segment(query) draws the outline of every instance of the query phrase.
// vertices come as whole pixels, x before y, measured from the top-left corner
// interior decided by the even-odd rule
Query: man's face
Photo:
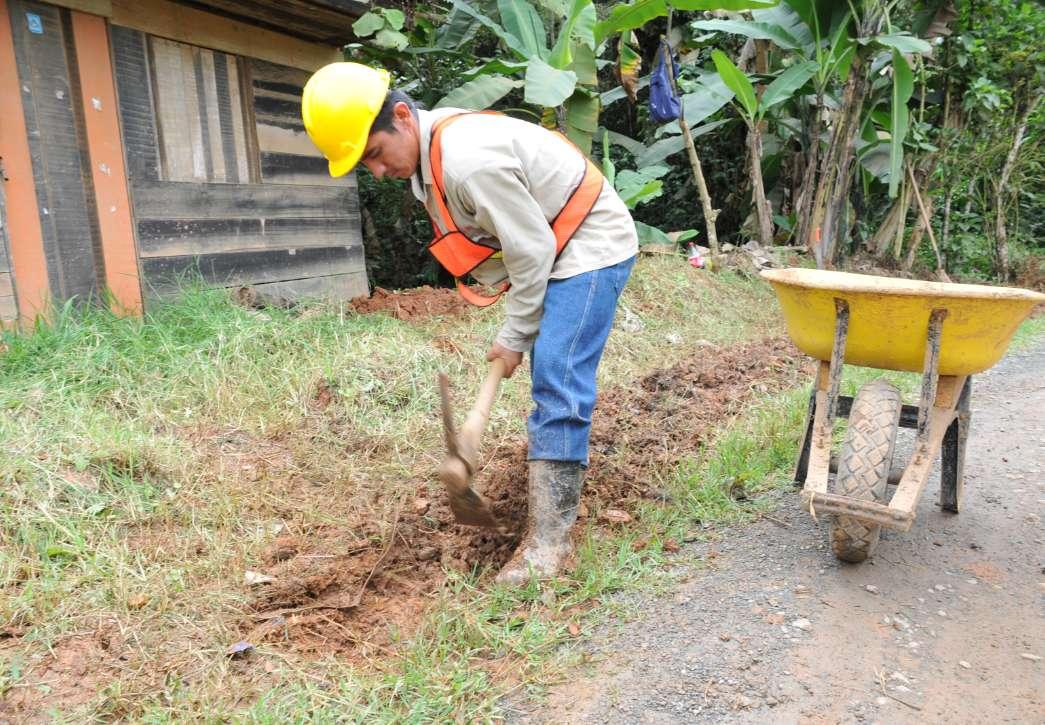
[[[416,120],[406,103],[398,103],[393,109],[393,123],[395,131],[377,131],[370,134],[361,161],[374,176],[379,179],[389,176],[394,178],[409,179],[415,172],[419,162],[419,130]]]

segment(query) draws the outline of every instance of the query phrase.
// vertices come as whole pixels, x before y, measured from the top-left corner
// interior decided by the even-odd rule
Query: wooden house
[[[209,285],[251,286],[272,296],[349,298],[367,293],[355,176],[330,179],[324,160],[308,139],[300,119],[300,92],[311,71],[340,57],[340,46],[351,38],[351,24],[368,6],[354,0],[201,0],[174,2],[167,0],[0,0],[0,322],[27,321],[70,298],[104,300],[120,311],[139,312],[152,299],[170,294],[188,277],[200,274]]]

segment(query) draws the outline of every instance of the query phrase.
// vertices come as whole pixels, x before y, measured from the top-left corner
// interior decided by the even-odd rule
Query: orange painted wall
[[[117,114],[117,107],[106,22],[103,18],[71,10],[74,41],[78,62],[88,149],[94,187],[106,276],[106,284],[113,296],[113,307],[116,312],[140,314],[142,307],[142,297],[121,136]]]
[[[22,96],[6,0],[0,0],[0,110],[0,153],[7,179],[4,183],[7,228],[12,270],[16,287],[20,318],[25,323],[29,323],[47,310],[50,294],[45,255],[22,103]]]

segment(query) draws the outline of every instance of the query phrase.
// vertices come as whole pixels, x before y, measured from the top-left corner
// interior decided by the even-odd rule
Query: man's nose
[[[376,161],[364,161],[364,164],[375,178],[379,180],[383,178],[386,172],[386,168],[384,164]]]

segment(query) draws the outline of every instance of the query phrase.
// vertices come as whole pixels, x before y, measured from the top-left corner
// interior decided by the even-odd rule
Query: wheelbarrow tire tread
[[[884,503],[897,435],[902,403],[899,391],[887,381],[879,379],[866,384],[859,391],[853,402],[847,430],[840,450],[838,468],[834,483],[834,492],[857,499]],[[872,554],[880,538],[881,526],[868,523],[856,517],[837,515],[830,526],[832,550],[839,559],[853,563],[863,562]]]

